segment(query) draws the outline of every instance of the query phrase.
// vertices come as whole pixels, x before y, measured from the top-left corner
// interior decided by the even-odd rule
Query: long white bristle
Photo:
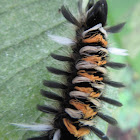
[[[53,138],[53,140],[59,140],[61,135],[60,133],[60,129],[59,129],[55,131]]]
[[[48,36],[54,41],[60,44],[65,45],[74,45],[75,43],[73,40],[65,37],[60,36],[52,35],[49,34]]]
[[[108,48],[109,52],[113,54],[118,55],[127,56],[128,54],[127,50],[123,49],[115,48]]]
[[[25,128],[26,130],[39,131],[48,131],[53,129],[53,126],[50,125],[38,124],[33,125],[23,124],[12,123],[12,125],[14,125],[18,127]]]

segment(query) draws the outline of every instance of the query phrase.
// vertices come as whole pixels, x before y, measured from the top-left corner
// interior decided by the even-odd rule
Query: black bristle
[[[78,10],[81,16],[83,13],[82,6],[83,0],[78,0]]]
[[[55,54],[51,54],[51,58],[52,57],[57,60],[62,61],[66,61],[73,62],[73,59],[69,57],[65,56],[63,56]]]
[[[112,81],[106,80],[103,81],[103,82],[109,85],[114,87],[119,88],[125,87],[125,85],[119,82]]]
[[[123,104],[115,100],[105,97],[101,96],[99,99],[104,101],[115,106],[121,107],[122,105]]]
[[[61,11],[63,15],[68,21],[77,26],[80,26],[80,24],[77,20],[72,14],[69,10],[69,9],[64,7],[63,5],[61,8]]]
[[[52,81],[48,81],[44,80],[43,83],[43,85],[51,88],[64,89],[68,88],[67,87],[66,85],[56,82]]]
[[[63,101],[63,98],[58,95],[54,93],[49,91],[41,90],[40,93],[44,96],[51,99],[59,101]]]
[[[113,62],[108,62],[107,61],[106,66],[116,69],[124,68],[126,65],[127,64]]]
[[[99,99],[104,101],[105,102],[106,102],[115,106],[121,107],[122,105],[123,104],[115,100],[105,97],[101,96]]]
[[[48,71],[50,71],[52,73],[59,75],[67,75],[67,76],[71,74],[65,71],[61,70],[51,67],[47,67]]]
[[[117,124],[117,121],[113,118],[107,115],[105,115],[100,112],[98,112],[97,115],[98,116],[110,124],[115,125]]]
[[[37,105],[37,109],[45,113],[56,114],[58,113],[58,110],[55,109],[50,107],[46,106]]]
[[[50,136],[41,136],[37,137],[29,138],[26,140],[50,140],[49,137]]]
[[[120,31],[122,31],[120,30],[124,27],[125,23],[124,21],[123,23],[110,27],[106,29],[106,31],[112,33],[116,33]]]
[[[90,128],[93,132],[95,134],[102,140],[109,140],[109,138],[100,130],[92,126]]]

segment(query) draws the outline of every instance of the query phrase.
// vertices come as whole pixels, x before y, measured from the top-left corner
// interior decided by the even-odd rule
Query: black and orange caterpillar
[[[71,46],[73,52],[70,57],[53,54],[51,56],[55,59],[61,61],[65,61],[69,62],[70,69],[67,71],[62,70],[51,67],[47,67],[49,71],[55,74],[61,75],[65,75],[67,79],[67,83],[63,84],[52,81],[44,81],[44,85],[48,87],[54,88],[63,89],[63,96],[60,96],[52,92],[48,91],[41,90],[41,94],[46,97],[60,102],[60,109],[56,109],[52,107],[38,105],[37,108],[41,111],[45,113],[50,113],[55,115],[53,122],[49,125],[37,125],[33,127],[29,126],[28,127],[44,131],[44,132],[40,137],[29,138],[29,140],[83,140],[85,135],[88,135],[91,131],[96,135],[103,140],[108,140],[108,137],[104,133],[99,130],[93,122],[96,117],[99,117],[112,125],[116,125],[117,121],[113,118],[107,115],[103,114],[100,110],[102,102],[106,102],[113,105],[118,106],[122,106],[122,104],[115,100],[105,97],[103,93],[106,84],[115,87],[120,88],[125,86],[121,83],[112,81],[108,79],[107,74],[107,67],[116,68],[121,68],[125,66],[125,65],[121,63],[109,62],[109,53],[113,52],[113,50],[109,50],[108,45],[107,36],[107,32],[115,33],[121,30],[125,23],[122,23],[112,27],[106,28],[102,28],[106,25],[107,15],[107,4],[106,0],[100,0],[94,4],[94,0],[90,0],[86,8],[85,12],[83,12],[82,7],[82,0],[78,2],[78,7],[81,19],[77,20],[66,7],[62,6],[60,11],[61,11],[63,15],[68,21],[76,26],[76,34],[75,41],[71,41],[60,37],[50,36],[59,43],[62,39],[62,45],[67,40]],[[122,55],[125,53],[124,50],[118,50],[115,52]]]

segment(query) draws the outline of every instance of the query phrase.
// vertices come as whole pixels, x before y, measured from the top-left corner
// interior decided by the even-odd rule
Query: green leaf
[[[11,0],[10,3],[6,2],[5,5],[3,2],[3,7],[7,8],[6,12],[2,11],[0,16],[1,20],[0,25],[1,30],[0,33],[1,36],[0,41],[0,79],[0,125],[0,136],[2,140],[17,140],[22,139],[26,132],[10,124],[11,123],[26,123],[30,124],[36,122],[40,116],[42,112],[37,111],[36,106],[38,104],[44,103],[43,98],[39,93],[41,88],[44,88],[42,84],[42,80],[54,78],[47,72],[45,67],[50,64],[53,66],[54,60],[49,58],[50,53],[53,52],[61,47],[60,45],[56,44],[48,38],[47,33],[63,35],[67,34],[71,34],[68,27],[64,26],[65,20],[62,16],[58,11],[58,7],[59,9],[63,3],[63,1],[55,2],[56,1],[43,0],[39,1],[39,0],[20,1],[15,5],[16,0]],[[68,1],[64,4],[70,5],[70,9],[76,9],[76,2],[71,4],[71,1]],[[2,1],[0,1],[0,5],[2,5]],[[50,103],[50,101],[47,102]]]

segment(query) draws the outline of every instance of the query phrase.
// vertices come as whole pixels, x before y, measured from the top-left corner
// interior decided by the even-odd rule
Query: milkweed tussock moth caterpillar
[[[35,125],[15,124],[17,125],[31,130],[44,131],[43,135],[39,136],[40,137],[29,138],[29,140],[69,140],[83,140],[85,135],[88,135],[91,131],[96,135],[103,140],[108,140],[108,137],[101,131],[97,128],[95,123],[92,122],[98,117],[111,124],[116,126],[117,121],[113,118],[106,114],[103,114],[100,110],[102,102],[106,102],[113,105],[119,107],[123,105],[121,103],[113,99],[104,96],[103,92],[105,89],[105,85],[109,85],[118,88],[124,87],[125,86],[121,83],[110,80],[107,77],[107,67],[109,67],[117,69],[125,67],[125,64],[113,62],[109,61],[109,52],[118,55],[127,55],[127,51],[123,49],[109,48],[107,37],[107,33],[115,33],[120,31],[123,27],[125,23],[122,23],[112,27],[104,28],[106,24],[107,16],[107,4],[106,0],[99,0],[95,4],[93,0],[90,0],[86,8],[85,13],[82,9],[82,1],[78,1],[78,7],[80,15],[80,19],[78,20],[73,16],[69,9],[64,6],[62,6],[60,11],[66,19],[76,27],[76,35],[74,40],[64,37],[53,35],[49,35],[50,38],[58,43],[68,46],[71,46],[72,52],[71,56],[63,56],[56,54],[51,55],[55,60],[61,61],[68,62],[70,67],[68,71],[62,70],[52,67],[47,67],[48,71],[54,74],[60,75],[64,75],[68,81],[64,84],[53,81],[48,81],[46,80],[43,82],[44,86],[51,88],[62,89],[62,97],[57,94],[49,91],[41,90],[41,94],[46,97],[59,102],[61,108],[57,109],[53,107],[38,105],[37,109],[45,113],[49,113],[55,115],[53,122],[49,125],[39,124]]]

